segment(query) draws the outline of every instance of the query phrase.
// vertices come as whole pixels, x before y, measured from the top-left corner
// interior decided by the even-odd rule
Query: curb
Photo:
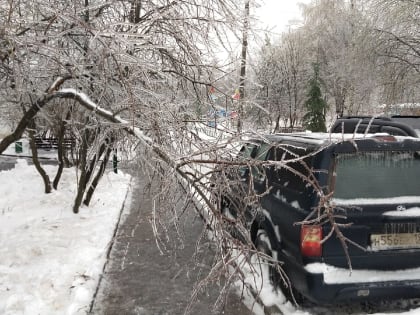
[[[121,221],[122,215],[126,206],[126,204],[128,197],[132,192],[133,175],[132,177],[131,175],[130,181],[128,185],[127,191],[122,204],[116,225],[115,226],[113,234],[109,245],[106,254],[106,260],[103,266],[96,288],[89,306],[89,310],[88,310],[87,314],[92,314],[93,309],[99,289],[101,285],[104,274],[110,258],[110,254],[114,245],[117,233],[119,229]]]
[[[25,155],[9,154],[0,154],[0,156],[8,157],[25,158],[32,158],[32,156],[30,155]],[[43,160],[41,159],[48,160],[58,160],[55,158],[48,157],[44,157],[40,156],[42,157],[38,157],[38,159]]]

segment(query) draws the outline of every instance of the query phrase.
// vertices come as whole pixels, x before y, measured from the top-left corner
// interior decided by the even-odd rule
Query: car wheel
[[[260,258],[260,262],[268,266],[268,273],[270,284],[273,286],[274,290],[280,289],[287,300],[291,301],[293,303],[298,304],[302,304],[305,302],[305,298],[297,291],[292,286],[286,273],[275,265],[275,259],[274,261],[272,246],[270,238],[266,230],[264,229],[258,229],[255,241],[255,246],[258,251],[263,254]]]
[[[224,229],[235,239],[240,241],[241,243],[246,244],[247,242],[247,236],[243,233],[248,231],[241,226],[242,221],[238,219],[237,215],[238,203],[234,204],[234,199],[229,199],[225,197],[222,197],[220,208],[220,212],[225,219],[224,221]]]
[[[232,219],[236,219],[237,217],[237,212],[235,206],[235,202],[234,204],[233,199],[230,199],[226,197],[222,197],[221,202],[221,213],[228,218]]]
[[[256,236],[255,245],[257,251],[263,254],[259,258],[262,264],[268,266],[268,279],[275,289],[278,287],[279,281],[280,276],[273,262],[273,255],[271,242],[268,234],[265,229],[259,229]]]

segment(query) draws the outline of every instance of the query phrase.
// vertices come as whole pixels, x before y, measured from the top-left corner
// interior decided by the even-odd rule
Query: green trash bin
[[[17,153],[21,153],[23,152],[23,148],[22,143],[21,141],[17,141],[16,143],[15,141],[15,152]]]

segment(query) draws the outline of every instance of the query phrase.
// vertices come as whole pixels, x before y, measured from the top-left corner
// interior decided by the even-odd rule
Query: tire
[[[273,285],[274,289],[278,289],[277,288],[279,284],[280,276],[278,272],[273,264],[273,261],[263,256],[267,256],[273,259],[272,245],[270,239],[266,230],[264,229],[258,229],[255,241],[255,246],[258,252],[265,254],[260,257],[262,263],[268,265],[268,272],[270,284]]]
[[[221,213],[225,216],[232,219],[236,219],[237,217],[237,211],[235,205],[234,200],[227,197],[222,197],[221,200]]]
[[[221,204],[220,213],[227,219],[224,226],[225,230],[235,239],[239,241],[244,244],[247,244],[247,238],[243,233],[243,228],[239,229],[234,221],[238,220],[236,206],[231,199],[225,198],[227,197],[222,197]]]
[[[255,241],[255,246],[258,251],[262,253],[271,258],[271,260],[266,258],[265,259],[263,254],[260,258],[262,263],[268,265],[268,271],[269,279],[270,283],[275,291],[280,289],[287,300],[297,305],[301,304],[305,304],[307,302],[304,296],[294,289],[293,285],[291,284],[287,275],[283,270],[280,272],[284,273],[281,275],[278,270],[273,264],[273,253],[271,240],[266,230],[264,229],[259,229],[256,236]]]

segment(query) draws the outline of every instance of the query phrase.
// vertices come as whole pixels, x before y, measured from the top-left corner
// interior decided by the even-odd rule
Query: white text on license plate
[[[371,234],[371,246],[372,250],[402,249],[407,248],[420,248],[420,233],[400,233],[396,234]]]

